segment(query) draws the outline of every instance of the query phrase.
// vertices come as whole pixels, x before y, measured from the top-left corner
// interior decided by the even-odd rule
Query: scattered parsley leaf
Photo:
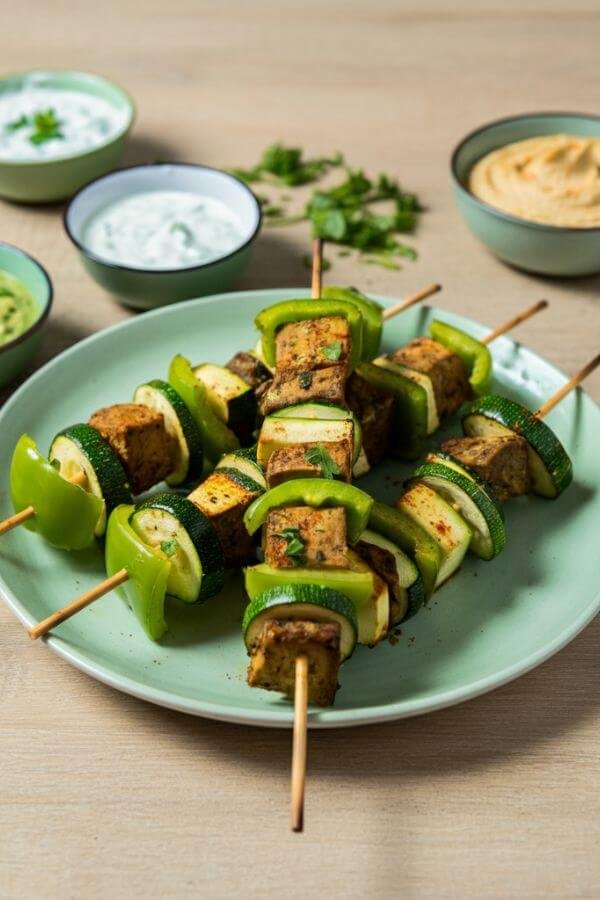
[[[335,475],[341,474],[341,470],[323,445],[319,443],[315,446],[305,450],[304,455],[305,459],[310,463],[319,467],[321,470],[323,478],[332,480]]]
[[[313,376],[312,372],[301,372],[298,377],[298,380],[301,388],[306,390],[309,389],[312,383]]]
[[[312,257],[307,254],[303,256],[303,263],[306,268],[312,269]],[[331,262],[325,258],[323,258],[321,267],[322,271],[328,271],[331,267]]]
[[[31,121],[29,117],[24,114],[19,117],[19,118],[8,123],[4,126],[4,130],[9,132],[13,132],[18,130],[23,127],[27,126]]]
[[[339,152],[330,158],[325,157],[313,159],[304,159],[302,149],[295,147],[287,147],[283,144],[278,142],[266,148],[259,163],[251,169],[234,168],[230,170],[235,176],[248,183],[252,183],[260,181],[273,181],[280,185],[292,187],[309,183],[316,180],[324,174],[331,168],[342,165],[344,161],[342,156]]]
[[[276,533],[276,536],[286,541],[286,546],[285,553],[292,561],[295,566],[301,565],[304,556],[305,544],[301,538],[299,529],[296,527],[289,527],[284,529],[280,533]]]
[[[64,135],[62,134],[61,129],[63,123],[58,120],[53,109],[50,108],[45,111],[40,111],[34,114],[32,120],[29,124],[33,124],[34,130],[28,139],[32,144],[39,145],[51,139],[63,139]]]
[[[171,557],[175,555],[179,547],[178,540],[173,539],[160,542],[160,547],[162,551],[167,557]]]
[[[270,204],[263,206],[262,211],[263,215],[269,218],[282,217],[284,212],[283,207],[275,205]]]
[[[337,361],[339,360],[342,352],[342,345],[341,341],[337,340],[330,344],[320,348],[320,353],[324,355],[328,360]]]

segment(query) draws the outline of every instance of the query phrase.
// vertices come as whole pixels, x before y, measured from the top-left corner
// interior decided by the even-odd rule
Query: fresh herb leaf
[[[313,376],[312,372],[301,372],[298,377],[299,384],[302,389],[309,389],[312,383]]]
[[[307,461],[313,465],[318,466],[321,470],[323,478],[332,480],[335,475],[341,474],[341,470],[323,445],[320,443],[315,446],[308,448],[304,451],[304,456]]]
[[[232,174],[248,183],[253,183],[259,181],[274,181],[278,184],[291,187],[306,184],[316,180],[331,168],[342,165],[344,160],[340,152],[329,158],[325,157],[313,159],[304,159],[302,150],[297,147],[288,147],[278,142],[266,148],[259,163],[251,169],[235,168],[231,170]]]
[[[342,351],[342,345],[341,341],[337,340],[330,344],[320,348],[320,352],[328,359],[334,361],[339,361]]]
[[[179,547],[178,541],[175,539],[171,539],[169,540],[165,540],[160,542],[160,547],[162,551],[167,557],[171,557],[175,555]]]
[[[307,254],[303,256],[303,263],[306,268],[312,269],[313,261],[310,255]],[[323,272],[328,271],[331,267],[331,262],[323,257],[322,262],[321,268]]]
[[[276,533],[276,536],[286,541],[286,546],[285,553],[293,562],[295,566],[301,565],[304,556],[305,544],[300,536],[300,530],[296,527],[289,527],[284,529],[280,533]]]
[[[30,118],[24,114],[17,119],[13,121],[8,123],[4,126],[4,130],[9,132],[13,132],[18,130],[21,128],[26,126],[31,123]]]
[[[39,145],[51,139],[63,139],[64,135],[62,134],[61,129],[63,123],[58,120],[53,109],[50,108],[45,111],[40,111],[34,114],[32,123],[35,131],[29,136],[29,140],[32,144]]]
[[[54,458],[50,460],[50,464],[55,470],[60,471],[61,464],[59,460],[56,458]]]
[[[270,204],[263,206],[262,211],[264,216],[268,218],[282,217],[284,212],[283,207],[275,205]]]

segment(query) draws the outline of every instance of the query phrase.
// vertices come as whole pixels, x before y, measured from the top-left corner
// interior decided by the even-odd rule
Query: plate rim
[[[517,662],[467,685],[437,694],[429,700],[416,698],[347,710],[309,711],[308,726],[313,729],[332,728],[346,728],[393,721],[429,713],[473,699],[507,684],[542,664],[569,644],[594,618],[600,610],[600,588],[579,615],[553,640]],[[109,667],[91,661],[82,653],[73,649],[57,635],[43,638],[43,643],[60,657],[85,674],[121,692],[159,706],[213,720],[255,727],[290,728],[293,723],[293,709],[255,710],[240,706],[182,697],[168,690],[148,686],[143,680],[116,674]],[[141,316],[133,316],[90,335],[62,351],[29,376],[0,409],[0,421],[19,403],[21,395],[45,377],[47,372],[83,347],[115,332],[135,328]],[[282,287],[228,292],[192,299],[143,313],[143,320],[174,314],[181,305],[189,309],[189,304],[199,307],[227,299],[285,293],[308,294],[307,289]],[[0,596],[22,624],[28,627],[36,623],[0,575]],[[527,346],[528,352],[555,372],[564,383],[568,379],[563,371]],[[471,318],[448,310],[442,310],[447,316],[465,318],[476,327],[474,331],[485,333],[487,329]],[[371,293],[370,295],[386,306],[396,302],[394,298]],[[599,414],[600,408],[588,394],[582,391],[586,401]],[[505,337],[511,344],[525,345]]]

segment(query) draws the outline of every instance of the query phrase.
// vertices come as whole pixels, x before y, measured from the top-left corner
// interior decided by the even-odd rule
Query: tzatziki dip
[[[70,156],[96,148],[117,135],[127,124],[129,113],[125,108],[118,108],[102,98],[83,91],[38,86],[33,85],[0,93],[0,160],[15,161],[29,161],[53,159]]]
[[[81,241],[92,254],[107,262],[137,269],[176,270],[208,263],[227,255],[240,246],[244,238],[243,226],[239,218],[221,201],[215,198],[185,191],[158,190],[136,193],[116,200],[93,214],[84,226]]]

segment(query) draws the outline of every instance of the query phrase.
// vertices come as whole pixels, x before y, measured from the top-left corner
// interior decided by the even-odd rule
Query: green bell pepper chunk
[[[287,481],[262,494],[247,509],[244,516],[244,523],[249,534],[254,534],[264,523],[270,510],[278,507],[294,505],[315,507],[343,507],[346,511],[346,522],[349,543],[355,543],[366,528],[373,500],[367,493],[346,482],[317,478],[306,478]]]
[[[394,395],[396,399],[395,425],[393,443],[390,449],[391,456],[408,460],[416,459],[422,452],[428,431],[428,407],[427,394],[424,388],[399,372],[391,371],[373,363],[366,362],[357,367],[356,374],[373,386]]]
[[[67,550],[80,550],[94,544],[96,527],[105,507],[105,502],[80,486],[68,482],[50,462],[40,454],[32,438],[25,434],[18,441],[13,454],[10,471],[10,487],[13,506],[17,513],[30,506],[34,508],[36,514],[24,524],[27,529],[38,533],[53,546]]]
[[[349,369],[353,370],[362,358],[363,348],[363,316],[355,304],[344,300],[299,299],[284,301],[273,305],[261,311],[255,318],[255,324],[262,334],[262,350],[267,366],[276,367],[276,339],[277,331],[286,324],[290,323],[310,320],[328,316],[341,316],[348,321],[351,337],[351,345],[349,359]]]
[[[432,338],[456,355],[462,360],[475,396],[480,396],[488,392],[492,373],[492,359],[491,354],[487,346],[463,331],[439,320],[433,320],[430,324],[429,328]]]
[[[168,560],[160,556],[141,540],[129,523],[129,518],[135,507],[131,505],[119,505],[112,513],[109,519],[106,537],[105,561],[107,574],[111,576],[124,568],[129,572],[129,579],[117,589],[131,608],[147,636],[153,640],[159,640],[164,634],[167,628],[164,609],[167,586],[171,565]]]
[[[263,563],[245,569],[244,575],[246,591],[251,601],[268,589],[283,585],[304,585],[317,584],[322,587],[330,588],[348,597],[357,609],[369,602],[374,590],[373,573],[366,566],[364,571],[360,570],[355,571],[348,569],[314,569],[302,567],[294,568],[275,568]]]
[[[223,455],[239,448],[240,444],[236,436],[214,412],[208,398],[206,386],[194,375],[189,360],[181,355],[177,355],[173,358],[169,369],[168,380],[171,385],[179,394],[185,403],[199,428],[205,453],[211,463],[216,464]]]
[[[369,360],[378,355],[380,346],[383,326],[383,307],[354,288],[344,288],[333,286],[326,286],[322,288],[321,297],[328,300],[343,300],[353,304],[359,309],[363,317],[363,338],[362,359]]]
[[[378,502],[374,502],[369,517],[369,528],[393,542],[414,561],[422,576],[426,600],[433,593],[442,559],[441,549],[434,539],[416,522],[409,517],[403,510]]]

